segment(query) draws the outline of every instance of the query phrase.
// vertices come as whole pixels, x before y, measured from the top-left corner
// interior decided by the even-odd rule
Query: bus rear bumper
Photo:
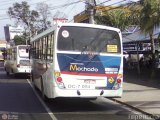
[[[85,97],[89,98],[98,97],[105,97],[114,98],[121,97],[122,95],[122,88],[121,88],[117,90],[68,90],[60,89],[56,87],[56,88],[53,94],[55,96],[52,98],[61,97],[80,97],[84,98]]]

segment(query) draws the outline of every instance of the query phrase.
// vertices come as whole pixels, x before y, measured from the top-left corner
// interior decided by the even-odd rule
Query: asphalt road
[[[37,97],[37,95],[40,96],[40,92],[36,90],[36,95],[35,92],[30,85],[27,80],[29,77],[22,75],[17,76],[15,77],[12,75],[8,77],[5,73],[3,66],[3,64],[1,61],[0,66],[0,120],[5,120],[5,118],[12,120],[49,120],[53,119],[62,120],[127,120],[131,120],[130,116],[135,114],[137,112],[130,109],[123,105],[116,103],[105,98],[99,98],[96,100],[90,100],[78,99],[68,98],[62,99],[52,100],[49,102],[43,102],[41,98]]]

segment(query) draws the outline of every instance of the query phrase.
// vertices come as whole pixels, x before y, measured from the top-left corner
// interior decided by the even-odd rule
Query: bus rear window
[[[29,53],[27,51],[28,47],[26,46],[19,46],[18,48],[18,52],[20,57],[29,57]]]
[[[115,31],[103,29],[94,28],[84,27],[83,27],[64,26],[60,28],[58,35],[58,50],[65,51],[90,51],[94,52],[111,53],[120,53],[121,51],[120,39],[119,34]]]

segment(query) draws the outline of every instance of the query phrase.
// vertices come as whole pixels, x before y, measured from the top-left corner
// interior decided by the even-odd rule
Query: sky
[[[30,6],[31,11],[32,10],[36,10],[36,5],[39,3],[44,2],[48,4],[51,10],[50,10],[51,12],[50,19],[54,17],[59,17],[66,16],[69,22],[73,20],[73,16],[81,12],[85,9],[85,5],[84,1],[87,1],[85,0],[33,0],[35,1],[31,0],[0,0],[1,5],[0,12],[0,40],[5,40],[4,31],[4,25],[5,27],[8,23],[9,24],[13,26],[14,26],[14,20],[9,18],[8,14],[7,16],[7,11],[9,7],[12,7],[15,2],[21,3],[23,1],[27,1]],[[104,5],[116,5],[124,3],[130,1],[138,1],[136,0],[96,0],[96,3],[99,4],[105,2]],[[73,4],[72,5],[59,8],[56,6],[59,6],[70,3],[74,2],[78,2],[76,1],[81,1],[81,2]]]

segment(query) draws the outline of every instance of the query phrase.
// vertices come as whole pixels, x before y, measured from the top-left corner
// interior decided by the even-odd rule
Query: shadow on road
[[[124,82],[132,83],[140,85],[148,86],[149,87],[160,88],[160,70],[157,69],[155,72],[155,74],[154,78],[151,78],[151,69],[142,69],[140,74],[138,74],[137,69],[126,69],[128,70],[124,70]]]

